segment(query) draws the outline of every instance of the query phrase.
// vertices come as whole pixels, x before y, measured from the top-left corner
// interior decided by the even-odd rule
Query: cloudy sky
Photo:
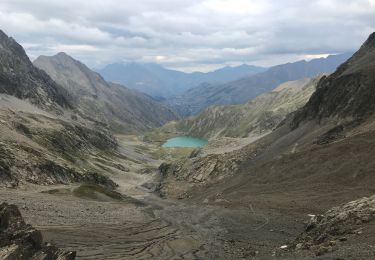
[[[0,28],[20,42],[33,60],[39,55],[51,55],[63,51],[82,61],[91,67],[100,67],[108,63],[133,61],[144,62],[156,62],[168,67],[186,71],[200,70],[205,71],[226,65],[236,65],[244,63],[268,66],[285,62],[322,56],[333,53],[340,53],[357,49],[370,33],[375,31],[375,0],[135,0],[0,0]]]

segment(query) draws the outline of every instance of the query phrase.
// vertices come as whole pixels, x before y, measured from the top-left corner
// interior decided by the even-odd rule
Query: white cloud
[[[133,60],[137,61],[156,62],[172,67],[185,70],[200,69],[208,69],[230,64],[248,63],[270,65],[304,57],[317,57],[324,54],[355,50],[375,28],[375,0],[285,0],[281,1],[267,0],[122,0],[63,0],[0,0],[0,28],[23,44],[31,58],[43,54],[49,55],[59,51],[66,51],[94,68],[112,62]]]
[[[238,0],[208,0],[203,2],[203,5],[216,12],[221,13],[228,14],[251,15],[257,14],[258,15],[264,13],[267,6],[267,5],[265,1],[258,1]]]

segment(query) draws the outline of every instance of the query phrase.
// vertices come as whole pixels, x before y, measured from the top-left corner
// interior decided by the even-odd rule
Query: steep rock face
[[[373,33],[357,52],[346,62],[339,67],[336,72],[329,76],[322,78],[317,87],[317,90],[303,109],[297,113],[292,125],[295,129],[301,122],[314,119],[320,120],[324,118],[333,117],[352,120],[362,120],[375,113],[375,33]]]
[[[350,54],[342,54],[340,55],[331,55],[324,59],[316,59],[309,61],[302,61],[274,66],[264,72],[260,73],[224,84],[206,84],[189,90],[182,95],[168,100],[171,106],[183,116],[187,116],[196,114],[208,107],[214,105],[227,105],[244,103],[266,92],[270,91],[279,85],[285,82],[311,77],[315,77],[320,74],[333,72],[339,65],[350,57]]]
[[[176,125],[176,129],[188,135],[207,138],[228,137],[237,137],[260,136],[272,131],[288,114],[295,111],[304,105],[308,100],[314,91],[319,78],[311,79],[306,79],[284,83],[271,92],[264,94],[249,102],[243,105],[211,107],[194,117],[178,121]]]
[[[63,108],[71,108],[72,106],[69,96],[65,90],[54,82],[46,73],[33,66],[22,47],[12,38],[8,37],[5,33],[0,30],[0,92],[18,97],[18,98],[30,100],[30,102],[44,108],[57,110],[59,106]]]
[[[0,258],[4,260],[11,260],[15,259],[20,260],[74,260],[77,253],[73,252],[63,251],[48,243],[43,243],[43,240],[41,232],[35,229],[30,225],[26,224],[16,205],[0,204]]]
[[[11,113],[7,110],[0,109],[0,131],[2,134],[0,138],[0,186],[16,187],[26,183],[31,183],[43,185],[54,184],[64,184],[74,182],[83,182],[96,183],[115,188],[115,184],[108,178],[98,173],[97,170],[92,169],[87,162],[91,155],[101,152],[111,153],[116,149],[117,143],[110,133],[107,132],[99,126],[86,127],[78,124],[70,123],[60,119],[47,116],[22,112],[15,112]]]
[[[6,186],[10,188],[14,188],[22,184],[30,183],[46,185],[51,184],[77,182],[87,182],[100,184],[115,188],[115,183],[92,166],[88,161],[92,156],[100,152],[107,153],[114,153],[117,147],[116,141],[104,124],[83,118],[77,119],[77,111],[71,109],[73,101],[69,96],[67,91],[54,82],[45,72],[33,66],[22,47],[11,38],[0,32],[0,143],[0,186]]]
[[[100,75],[92,71],[80,62],[63,53],[50,57],[42,56],[35,60],[34,64],[48,73],[54,80],[60,84],[73,96],[75,106],[80,109],[81,113],[97,121],[103,122],[109,125],[113,131],[125,133],[134,133],[162,125],[168,121],[178,118],[171,110],[145,95],[128,89],[122,86],[106,82]]]

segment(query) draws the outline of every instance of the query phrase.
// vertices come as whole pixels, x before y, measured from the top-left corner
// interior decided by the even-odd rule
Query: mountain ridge
[[[44,71],[40,70],[33,65],[22,46],[17,43],[12,37],[8,37],[4,32],[0,30],[0,61],[1,65],[0,76],[0,93],[12,95],[22,99],[29,99],[32,103],[42,107],[48,107],[60,113],[62,108],[73,109],[70,98],[71,98],[65,90],[54,82]]]
[[[58,53],[57,55],[51,56],[40,56],[33,62],[36,66],[45,71],[57,82],[69,92],[74,99],[77,107],[81,109],[82,113],[93,118],[98,121],[102,121],[111,126],[112,130],[122,132],[132,132],[143,131],[151,127],[159,126],[170,120],[177,119],[176,115],[168,108],[147,96],[128,89],[126,87],[111,83],[106,82],[101,75],[89,69],[87,66],[71,57],[65,53]]]
[[[106,80],[121,84],[155,97],[169,97],[180,94],[190,88],[198,85],[204,82],[225,82],[257,73],[265,70],[264,68],[246,64],[235,67],[230,67],[228,66],[214,71],[205,73],[201,72],[195,72],[189,73],[168,69],[156,63],[141,63],[132,62],[128,63],[116,63],[110,64],[103,68],[95,71],[100,73]]]
[[[22,46],[13,39],[1,31],[0,39],[0,133],[0,185],[14,188],[31,183],[43,185],[77,182],[87,182],[101,184],[112,188],[117,185],[107,177],[99,173],[86,163],[90,152],[104,151],[112,154],[117,148],[117,143],[113,136],[103,124],[89,120],[77,120],[77,109],[70,94],[60,85],[55,82],[49,75],[32,64]]]
[[[321,120],[330,117],[342,117],[354,118],[358,120],[364,120],[375,112],[375,105],[373,101],[375,98],[375,91],[373,86],[375,85],[375,77],[373,72],[375,71],[375,33],[372,33],[366,41],[356,53],[348,60],[339,67],[333,74],[322,78],[318,85],[317,90],[306,105],[295,115],[292,127],[296,127],[303,121],[315,119]]]
[[[338,55],[332,55],[325,58],[316,59],[309,61],[301,61],[283,64],[272,67],[265,71],[251,76],[227,83],[219,85],[211,84],[206,84],[189,90],[180,96],[172,98],[166,101],[171,106],[182,116],[187,116],[196,114],[211,105],[231,105],[244,103],[252,99],[261,94],[271,90],[283,82],[301,79],[308,77],[314,77],[320,74],[334,71],[339,65],[350,57],[349,53]]]
[[[240,138],[245,138],[250,136],[256,138],[264,135],[275,129],[285,118],[289,114],[299,109],[307,102],[314,91],[320,77],[312,79],[305,79],[283,83],[270,92],[265,93],[244,104],[224,106],[213,106],[206,109],[199,114],[176,122],[173,126],[176,131],[185,135],[198,137],[200,138],[215,139],[223,137]],[[170,124],[167,124],[166,128],[171,128]]]

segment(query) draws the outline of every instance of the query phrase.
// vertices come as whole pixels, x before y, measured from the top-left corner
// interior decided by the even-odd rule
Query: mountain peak
[[[10,43],[16,43],[16,42],[13,38],[8,36],[4,31],[0,30],[0,43],[2,44],[6,42],[9,44]]]
[[[60,52],[55,55],[51,57],[53,58],[61,61],[68,62],[76,62],[76,60],[72,57],[67,54],[68,53],[62,52]]]
[[[370,35],[366,41],[363,45],[364,47],[371,48],[375,48],[375,32],[374,32],[371,34]]]
[[[8,52],[8,53],[13,55],[13,58],[18,57],[16,58],[22,59],[22,60],[30,65],[31,63],[25,51],[21,45],[16,42],[13,38],[8,36],[6,33],[1,30],[0,31],[0,51],[3,51]]]
[[[8,38],[8,37],[4,32],[4,30],[3,32],[0,28],[0,40],[4,38]]]
[[[72,65],[77,63],[78,61],[64,52],[60,52],[52,56],[48,56],[42,55],[38,57],[38,58],[33,61],[34,65],[43,62],[55,62],[66,65]]]
[[[320,120],[331,117],[331,118],[363,120],[375,113],[375,104],[373,101],[375,97],[374,85],[375,81],[374,73],[375,69],[375,53],[373,50],[375,47],[375,33],[373,33],[357,52],[347,61],[340,66],[335,72],[327,77],[323,77],[319,83],[316,91],[304,108],[299,111],[295,116],[292,124],[292,128],[298,127],[301,122],[316,119]]]
[[[58,53],[54,56],[59,57],[66,57],[64,58],[68,57],[71,58],[67,53],[63,52],[60,52]]]
[[[22,46],[15,41],[12,37],[8,37],[3,31],[0,31],[0,58],[1,62],[0,67],[0,93],[16,96],[18,98],[23,99],[27,99],[32,103],[38,105],[39,107],[58,110],[57,105],[62,107],[71,108],[70,100],[66,92],[59,86],[46,74],[33,66]]]

